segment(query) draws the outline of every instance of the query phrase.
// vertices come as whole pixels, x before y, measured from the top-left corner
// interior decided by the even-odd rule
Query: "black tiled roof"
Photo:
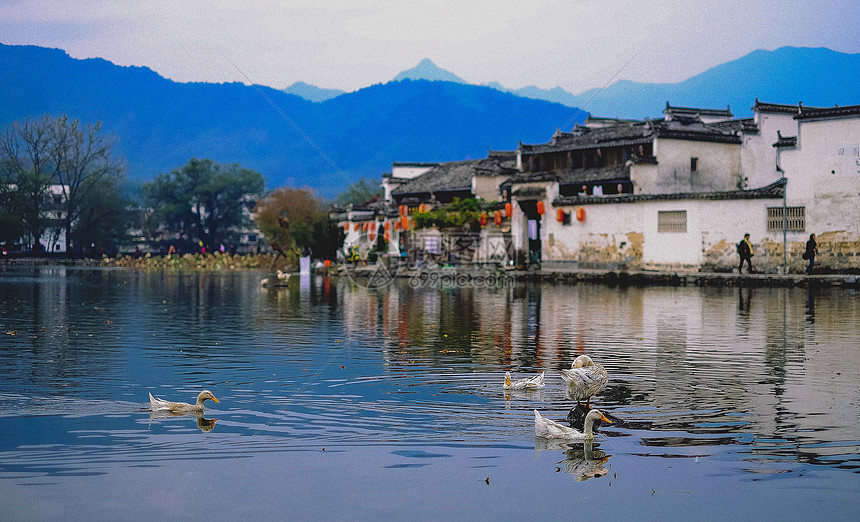
[[[522,199],[543,199],[546,195],[546,189],[542,187],[523,187],[518,189],[513,192],[513,196]]]
[[[684,118],[680,120],[664,121],[659,120],[653,121],[648,120],[601,127],[592,127],[578,126],[571,132],[556,132],[550,142],[534,145],[520,144],[520,151],[525,155],[589,149],[614,146],[633,146],[652,142],[654,138],[659,138],[728,143],[741,143],[740,131],[754,128],[752,121],[739,120],[735,123],[722,122],[714,123],[702,123],[699,119]]]
[[[640,121],[604,127],[592,127],[578,126],[571,132],[556,132],[552,139],[544,144],[529,145],[521,144],[520,151],[524,154],[533,154],[588,149],[610,146],[622,146],[644,144],[652,141],[652,131],[650,122]]]
[[[786,180],[783,178],[767,186],[755,189],[747,190],[700,192],[660,194],[622,194],[599,196],[575,196],[559,197],[552,202],[554,206],[592,204],[627,203],[633,203],[645,201],[684,200],[698,199],[711,200],[756,199],[781,199],[784,194]]]
[[[504,185],[533,182],[548,181],[556,181],[563,185],[605,182],[630,181],[630,168],[624,164],[604,167],[581,169],[568,169],[553,171],[529,172],[519,172],[506,181]]]
[[[756,98],[754,106],[750,109],[758,112],[785,113],[796,114],[798,111],[798,105],[777,104],[761,102]]]
[[[802,106],[800,111],[794,118],[798,120],[808,119],[829,118],[833,118],[847,116],[860,115],[860,105],[855,105],[851,106],[837,106],[830,108],[813,108]]]
[[[777,131],[778,136],[778,140],[773,145],[773,147],[781,148],[784,147],[795,147],[797,143],[797,136],[790,137],[786,137],[782,136],[780,131]]]
[[[666,114],[702,115],[711,116],[717,116],[729,118],[734,117],[729,107],[722,109],[696,108],[692,107],[685,107],[671,106],[667,101],[666,106],[663,112]]]
[[[511,175],[516,172],[515,165],[515,157],[513,153],[503,154],[492,154],[487,158],[476,160],[469,160],[440,163],[428,171],[410,180],[392,191],[394,195],[403,196],[414,194],[471,191],[472,183],[472,177],[478,175]]]
[[[757,133],[759,130],[755,122],[754,118],[745,118],[743,119],[736,119],[710,123],[709,126],[725,130],[739,131],[746,133]]]

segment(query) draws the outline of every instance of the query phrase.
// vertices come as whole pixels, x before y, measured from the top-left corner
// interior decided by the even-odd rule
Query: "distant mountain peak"
[[[345,92],[337,89],[327,89],[314,86],[301,81],[298,81],[281,91],[290,94],[294,94],[313,102],[321,102],[339,96]]]
[[[403,71],[394,77],[393,81],[412,80],[444,81],[456,83],[466,84],[466,81],[454,74],[437,66],[433,61],[428,58],[424,58],[413,68]]]

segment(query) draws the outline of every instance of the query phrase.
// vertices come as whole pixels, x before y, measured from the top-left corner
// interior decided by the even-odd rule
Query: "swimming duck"
[[[282,272],[281,270],[277,270],[277,276],[278,280],[283,282],[288,281],[291,276],[291,274]]]
[[[590,407],[590,397],[603,389],[606,385],[608,381],[608,373],[602,365],[595,363],[588,355],[580,355],[574,361],[570,369],[560,371],[562,377],[566,382],[568,386],[568,394],[579,403],[584,399],[586,401],[586,405]]]
[[[585,420],[583,432],[543,417],[537,410],[534,410],[535,418],[535,430],[536,436],[551,439],[580,440],[586,441],[594,439],[594,434],[592,430],[593,424],[598,419],[609,424],[612,422],[599,411],[595,409],[590,411]]]
[[[211,399],[217,403],[220,402],[209,390],[203,390],[198,396],[195,404],[191,404],[180,402],[174,402],[168,401],[155,397],[150,393],[150,409],[153,411],[168,411],[174,413],[187,413],[202,412],[204,409],[204,401]]]
[[[544,378],[544,373],[542,372],[535,376],[522,379],[512,382],[510,372],[505,372],[505,382],[503,385],[503,389],[509,390],[513,390],[536,389],[545,387]]]

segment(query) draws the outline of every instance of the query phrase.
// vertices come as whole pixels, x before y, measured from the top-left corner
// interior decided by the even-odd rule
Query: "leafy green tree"
[[[365,177],[358,180],[357,182],[351,183],[349,187],[335,197],[335,203],[343,207],[351,204],[356,205],[360,205],[366,202],[376,196],[382,196],[384,193],[379,180]]]
[[[474,225],[478,220],[482,212],[486,207],[487,203],[485,200],[478,198],[472,198],[466,199],[454,198],[452,202],[429,211],[416,213],[414,216],[416,227],[421,228],[436,227],[441,229],[462,227],[465,225]]]
[[[71,232],[73,243],[86,251],[87,245],[95,244],[112,252],[117,250],[120,244],[127,239],[129,225],[127,207],[131,203],[129,199],[123,196],[118,184],[119,180],[114,177],[107,177],[91,189],[83,193],[78,203],[78,215]]]
[[[20,238],[24,232],[23,224],[19,216],[9,212],[4,208],[0,208],[0,243],[9,244]]]
[[[342,230],[330,220],[326,209],[327,205],[309,190],[292,188],[282,188],[274,191],[260,201],[254,211],[258,228],[268,239],[275,249],[292,260],[292,254],[310,247],[315,257],[333,259],[336,251],[342,243]]]
[[[265,182],[261,173],[241,167],[237,164],[223,165],[208,159],[192,158],[186,165],[167,174],[160,174],[151,182],[144,184],[143,189],[144,200],[155,210],[155,218],[169,231],[193,241],[200,241],[207,245],[237,241],[239,233],[250,224],[249,210],[254,206],[256,198],[263,192]]]

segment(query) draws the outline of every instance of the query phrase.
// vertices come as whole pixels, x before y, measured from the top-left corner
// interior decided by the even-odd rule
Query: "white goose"
[[[544,376],[544,371],[535,376],[521,379],[512,382],[510,372],[505,372],[505,381],[503,385],[503,389],[508,390],[515,390],[536,389],[545,387]]]
[[[602,365],[595,363],[588,355],[580,355],[574,361],[570,370],[560,370],[562,378],[566,381],[568,388],[568,394],[579,403],[583,400],[586,400],[586,405],[590,407],[590,400],[591,396],[600,392],[606,385],[608,381],[608,373]]]
[[[166,411],[174,413],[191,413],[202,412],[204,409],[204,404],[205,400],[212,400],[216,402],[221,402],[208,390],[203,390],[198,396],[195,404],[191,404],[180,402],[174,402],[165,400],[155,397],[149,393],[151,411]]]
[[[594,439],[593,424],[598,419],[609,424],[612,422],[598,410],[594,409],[589,412],[585,419],[583,432],[574,429],[542,416],[537,410],[534,410],[535,418],[535,432],[536,436],[549,439],[581,440],[586,441]]]

